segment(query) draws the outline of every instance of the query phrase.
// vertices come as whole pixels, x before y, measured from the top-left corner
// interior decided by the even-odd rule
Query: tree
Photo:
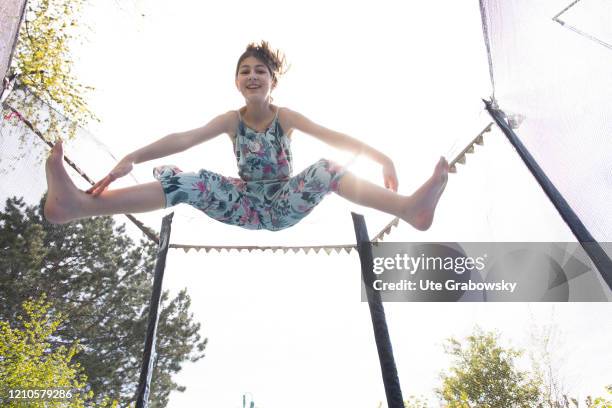
[[[52,139],[62,136],[73,137],[78,126],[83,126],[96,117],[88,106],[85,96],[92,88],[82,84],[72,73],[74,62],[70,48],[83,37],[83,30],[79,30],[78,18],[86,0],[29,0],[26,6],[24,22],[21,26],[11,66],[11,73],[19,75],[19,84],[16,91],[9,101],[12,106],[25,116],[40,130]],[[64,116],[70,118],[70,121],[65,120]]]
[[[529,350],[529,354],[533,371],[539,377],[542,403],[545,407],[557,408],[569,404],[567,387],[564,380],[561,375],[562,357],[555,352],[563,343],[562,334],[559,328],[555,323],[554,309],[546,320],[545,318],[546,323],[532,323],[530,330],[530,335],[532,344]]]
[[[22,200],[14,198],[7,200],[5,208],[0,214],[0,302],[0,320],[15,321],[21,304],[24,300],[46,293],[54,309],[66,316],[50,345],[56,348],[69,345],[78,340],[83,349],[75,355],[75,360],[81,364],[96,395],[103,394],[120,401],[121,405],[133,400],[140,370],[152,283],[152,275],[156,254],[156,244],[142,241],[137,245],[126,235],[124,226],[117,227],[111,217],[99,217],[77,221],[61,226],[48,224],[42,217],[43,202],[37,206],[26,206]],[[157,346],[158,357],[152,381],[151,407],[165,407],[170,391],[185,389],[172,381],[171,374],[178,372],[184,360],[197,361],[202,357],[206,342],[199,335],[200,324],[194,323],[190,310],[190,299],[184,289],[172,299],[164,292],[159,320]]]
[[[17,320],[23,328],[12,328],[7,321],[0,321],[0,379],[0,399],[3,407],[14,407],[23,406],[23,399],[9,399],[11,389],[14,393],[19,390],[49,390],[59,387],[65,388],[64,393],[70,392],[70,398],[46,401],[41,398],[28,400],[28,406],[32,407],[59,406],[73,408],[85,408],[85,403],[93,398],[93,392],[86,389],[86,378],[78,363],[71,362],[80,347],[75,343],[50,350],[50,341],[61,322],[61,316],[54,317],[50,310],[51,306],[43,294],[38,300],[27,300],[22,305],[25,316],[18,314]],[[100,408],[110,406],[106,397],[99,406]]]
[[[407,400],[404,401],[404,407],[407,408],[428,408],[428,403],[423,400],[422,399],[412,395],[410,395]]]
[[[587,408],[612,408],[612,401],[607,398],[587,396],[584,400],[584,405],[581,405],[578,398],[571,397],[561,373],[562,359],[555,351],[560,345],[564,343],[560,329],[555,323],[554,311],[544,324],[534,324],[531,328],[531,334],[532,346],[529,351],[533,372],[540,384],[540,401],[539,408],[574,408],[583,406]],[[605,388],[612,395],[612,385]]]
[[[493,333],[484,333],[478,328],[475,333],[468,337],[465,345],[453,338],[448,339],[445,349],[447,353],[454,357],[454,362],[448,373],[442,375],[443,384],[441,388],[436,391],[440,398],[446,402],[448,408],[494,408],[523,407],[528,408],[538,406],[540,396],[538,380],[528,372],[518,370],[515,365],[516,358],[522,353],[512,348],[504,348],[498,344],[498,336]]]
[[[607,385],[606,390],[609,397],[597,397],[593,399],[591,397],[587,397],[586,404],[587,402],[587,408],[612,408],[612,385]]]

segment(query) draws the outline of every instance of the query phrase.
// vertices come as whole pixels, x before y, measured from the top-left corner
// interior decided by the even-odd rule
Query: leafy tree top
[[[85,126],[91,120],[97,119],[87,104],[86,95],[92,88],[81,83],[72,72],[75,59],[71,49],[77,41],[82,41],[84,31],[79,24],[79,17],[86,0],[29,0],[26,6],[24,22],[22,23],[11,66],[11,73],[19,75],[19,84],[15,93],[9,98],[8,102],[39,129],[51,139],[62,138],[70,138],[75,135],[78,126]]]

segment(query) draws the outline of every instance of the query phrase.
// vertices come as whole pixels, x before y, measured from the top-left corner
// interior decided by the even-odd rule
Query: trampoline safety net
[[[600,242],[612,242],[612,219],[610,213],[612,198],[612,122],[610,115],[612,98],[612,2],[604,0],[572,0],[537,2],[525,0],[480,0],[484,34],[488,50],[494,99],[514,127],[514,131],[595,239]]]

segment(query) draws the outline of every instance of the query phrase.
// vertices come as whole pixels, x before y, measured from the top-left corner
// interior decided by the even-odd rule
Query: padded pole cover
[[[368,234],[364,218],[362,215],[351,213],[352,215],[357,242],[357,247],[361,263],[362,278],[364,283],[374,332],[375,340],[378,352],[387,402],[388,408],[403,408],[404,404],[396,366],[395,363],[383,305],[381,298],[380,293],[374,290],[372,284],[375,279],[373,271],[373,260],[371,244]]]
[[[145,345],[139,382],[136,394],[136,408],[146,408],[148,405],[148,401],[150,390],[150,385],[156,354],[155,347],[161,295],[164,271],[169,244],[172,220],[174,213],[171,213],[163,218],[162,223],[158,253],[155,267],[153,288],[150,303],[148,327],[146,332]]]

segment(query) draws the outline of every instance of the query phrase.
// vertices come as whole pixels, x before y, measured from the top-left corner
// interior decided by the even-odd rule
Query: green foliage
[[[22,301],[46,293],[55,310],[62,313],[65,322],[58,326],[56,334],[49,342],[52,349],[78,342],[83,347],[75,356],[75,361],[80,363],[96,396],[103,394],[120,401],[121,407],[133,400],[140,371],[152,284],[152,273],[156,257],[156,244],[142,241],[138,246],[126,235],[124,226],[116,227],[111,217],[100,217],[82,220],[59,226],[48,224],[41,215],[42,204],[28,208],[21,199],[9,199],[0,215],[0,286],[0,320],[15,322]],[[165,407],[170,391],[185,389],[172,381],[171,375],[179,371],[184,360],[196,361],[202,357],[206,342],[199,335],[200,324],[194,323],[190,310],[190,299],[184,290],[172,299],[164,291],[159,319],[157,350],[158,355],[152,380],[151,407]]]
[[[86,0],[28,0],[24,17],[11,66],[11,71],[19,75],[20,87],[26,87],[33,92],[15,92],[8,102],[51,139],[73,137],[78,126],[83,126],[96,117],[89,108],[85,99],[86,93],[93,88],[82,85],[72,73],[75,58],[71,54],[71,47],[83,36],[83,29],[79,30],[78,18]],[[44,107],[41,101],[54,108]],[[70,118],[69,122],[63,116]]]
[[[447,340],[446,352],[454,357],[454,363],[447,374],[442,375],[443,384],[441,388],[436,391],[441,399],[446,402],[448,408],[463,408],[474,407],[485,408],[532,407],[537,406],[539,398],[539,382],[530,373],[518,370],[515,365],[516,358],[522,353],[511,348],[504,348],[498,344],[498,336],[493,333],[485,333],[478,329],[475,333],[468,337],[465,345],[453,338]]]
[[[448,339],[444,349],[455,359],[447,373],[441,374],[442,386],[435,390],[444,408],[602,408],[612,408],[612,384],[606,387],[607,397],[586,397],[582,403],[577,399],[567,395],[558,379],[559,375],[550,350],[557,336],[556,329],[550,325],[536,334],[537,347],[530,351],[532,358],[532,368],[528,371],[517,370],[515,360],[524,352],[500,346],[498,336],[491,332],[484,332],[478,328],[463,343],[453,338]],[[405,408],[428,408],[427,402],[411,395],[404,403]],[[382,407],[382,401],[377,407]]]
[[[56,387],[64,387],[72,392],[71,398],[63,400],[51,400],[33,399],[27,401],[28,406],[36,408],[53,406],[71,408],[80,408],[93,398],[93,391],[85,389],[87,378],[82,372],[79,364],[71,362],[79,349],[78,342],[52,349],[50,342],[61,323],[61,314],[55,316],[51,309],[51,305],[43,294],[38,300],[29,299],[22,304],[23,312],[16,316],[19,327],[12,328],[8,321],[0,321],[0,379],[0,399],[3,407],[21,407],[25,401],[17,399],[9,400],[9,390],[46,390]],[[116,403],[111,404],[106,397],[97,407],[115,407]]]
[[[612,385],[607,385],[606,389],[608,396],[606,397],[597,397],[593,400],[591,397],[587,397],[587,408],[612,408]]]
[[[538,408],[578,408],[582,407],[589,408],[612,408],[612,398],[612,385],[607,385],[606,390],[609,397],[597,397],[587,396],[584,401],[584,405],[580,404],[577,398],[568,397],[565,393],[560,399],[551,401],[547,399],[542,404],[538,405]]]
[[[404,407],[407,408],[428,408],[428,404],[424,401],[416,396],[410,395],[407,400],[404,401]]]

